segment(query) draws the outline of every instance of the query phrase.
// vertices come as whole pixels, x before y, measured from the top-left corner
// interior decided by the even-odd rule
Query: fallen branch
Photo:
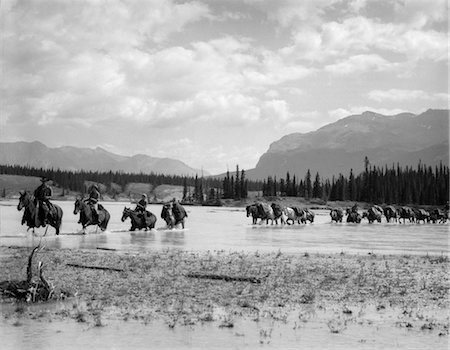
[[[40,280],[36,282],[32,282],[32,260],[35,253],[40,247],[40,242],[39,245],[34,248],[28,258],[27,271],[27,279],[20,281],[4,281],[0,282],[0,292],[4,295],[29,302],[44,301],[48,300],[52,297],[54,289],[45,279],[43,276],[43,266],[42,262],[38,262],[38,272]]]
[[[224,275],[210,274],[190,273],[185,276],[191,278],[207,279],[220,280],[223,280],[228,282],[232,281],[249,282],[253,283],[260,284],[262,280],[261,278],[251,277],[235,277]]]
[[[67,263],[66,265],[68,266],[82,268],[92,269],[105,270],[109,270],[114,271],[121,272],[125,271],[122,269],[118,269],[116,268],[99,266],[85,265],[75,264]]]

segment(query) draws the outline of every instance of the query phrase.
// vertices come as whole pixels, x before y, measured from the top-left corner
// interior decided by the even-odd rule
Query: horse
[[[281,222],[281,224],[285,224],[285,221],[283,217],[283,207],[280,205],[276,203],[272,203],[271,206],[271,207],[273,211],[276,222],[277,222],[278,217],[279,218]]]
[[[362,214],[362,218],[367,218],[369,222],[369,223],[373,223],[375,221],[379,221],[377,222],[381,223],[382,213],[377,205],[372,207],[370,207],[367,211]]]
[[[77,198],[74,204],[74,208],[73,215],[80,213],[80,223],[82,224],[83,232],[85,232],[86,227],[92,225],[96,225],[103,231],[105,231],[109,222],[110,218],[110,213],[99,203],[97,211],[98,215],[98,219],[96,221],[93,217],[91,206],[84,201],[82,196],[81,198]]]
[[[178,203],[167,203],[163,205],[163,206],[161,214],[161,218],[165,220],[168,227],[172,229],[173,228],[179,224],[181,224],[183,229],[185,228],[185,219],[187,216],[187,214],[184,208]]]
[[[275,221],[276,224],[278,224],[278,220],[279,216],[278,217],[276,216],[272,207],[266,203],[259,203],[257,204],[258,214],[262,220],[266,220],[266,224],[268,224],[268,221],[271,220],[271,225]]]
[[[440,223],[445,223],[447,220],[447,216],[448,216],[447,212],[442,210],[438,208],[434,208],[430,213],[430,217],[429,220],[433,223],[439,222]]]
[[[258,209],[256,204],[251,204],[253,205],[249,205],[246,207],[246,211],[247,217],[253,216],[252,217],[252,223],[255,224],[257,223],[257,220],[261,218],[259,215]]]
[[[342,209],[338,208],[334,208],[330,210],[330,212],[331,222],[335,221],[337,224],[338,222],[342,223],[343,216],[343,212]]]
[[[358,212],[352,211],[350,210],[352,209],[347,208],[346,210],[347,216],[347,220],[346,218],[347,223],[360,223],[362,219],[362,217]]]
[[[122,216],[121,221],[123,222],[129,217],[131,221],[131,226],[130,231],[134,231],[137,229],[153,229],[157,220],[156,216],[152,213],[147,211],[144,213],[135,211],[129,208],[125,207]]]
[[[420,221],[427,222],[431,221],[430,220],[430,213],[427,211],[423,209],[418,209],[414,208],[413,211],[415,215],[416,223],[420,223]]]
[[[292,207],[293,211],[294,210],[297,217],[297,220],[299,224],[302,223],[306,223],[307,219],[307,214],[306,210],[301,207],[297,206]]]
[[[297,220],[300,224],[300,220],[298,216],[296,211],[292,208],[290,207],[287,207],[283,208],[283,214],[286,218],[285,221],[289,226],[291,221],[293,225]]]
[[[38,214],[35,202],[35,198],[29,192],[25,191],[23,192],[19,192],[20,196],[19,201],[17,208],[18,212],[24,208],[24,214],[21,223],[22,225],[26,223],[28,227],[28,229],[32,228],[34,233],[34,228],[43,227],[45,226]],[[62,221],[63,213],[62,209],[57,205],[49,202],[49,206],[47,214],[47,220],[49,225],[55,228],[56,232],[56,235],[59,235]]]
[[[401,224],[401,219],[403,219],[403,223],[405,223],[405,220],[408,219],[410,223],[415,221],[415,214],[413,210],[410,207],[404,206],[400,208],[399,213],[399,221]]]
[[[383,212],[386,218],[387,222],[390,222],[392,218],[394,222],[397,222],[397,217],[398,217],[396,208],[393,206],[386,206],[385,208],[384,206]]]
[[[315,214],[313,211],[307,208],[305,210],[304,208],[305,218],[305,224],[307,220],[308,221],[311,223],[313,223],[314,222]]]

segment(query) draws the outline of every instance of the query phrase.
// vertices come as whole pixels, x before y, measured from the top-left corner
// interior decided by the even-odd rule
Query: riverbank
[[[380,322],[373,323],[374,318],[389,326],[413,329],[419,332],[432,332],[437,336],[449,337],[449,261],[447,256],[398,256],[329,254],[307,254],[295,256],[280,253],[206,252],[188,252],[176,250],[155,251],[139,253],[118,253],[114,251],[46,249],[36,252],[33,267],[41,260],[44,264],[44,276],[54,287],[55,299],[67,298],[64,303],[55,308],[33,309],[7,298],[2,299],[2,314],[5,319],[71,320],[96,326],[106,325],[109,320],[134,320],[144,323],[161,320],[168,328],[212,324],[220,328],[232,328],[238,320],[245,318],[256,322],[264,317],[294,327],[308,320],[311,314],[325,313],[322,326],[328,328],[331,333],[341,333],[350,324],[362,324],[366,327],[378,327]],[[0,247],[0,281],[26,279],[26,267],[30,249],[11,247]]]

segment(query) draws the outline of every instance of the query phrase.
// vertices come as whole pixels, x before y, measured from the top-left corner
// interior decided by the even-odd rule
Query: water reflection
[[[167,231],[162,233],[161,238],[161,243],[164,245],[178,246],[179,247],[185,245],[184,235],[184,231],[176,231],[170,232],[172,231]]]

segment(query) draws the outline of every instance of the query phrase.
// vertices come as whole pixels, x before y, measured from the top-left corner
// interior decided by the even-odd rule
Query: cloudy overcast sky
[[[50,147],[68,145],[93,148],[98,146],[123,155],[143,154],[180,159],[191,166],[217,174],[238,164],[245,169],[253,168],[272,142],[289,133],[311,131],[345,116],[370,110],[384,114],[394,114],[405,111],[419,113],[429,108],[448,108],[448,6],[446,0],[352,0],[201,0],[195,1],[153,0],[25,1],[1,0],[1,119],[0,142],[39,140]]]

